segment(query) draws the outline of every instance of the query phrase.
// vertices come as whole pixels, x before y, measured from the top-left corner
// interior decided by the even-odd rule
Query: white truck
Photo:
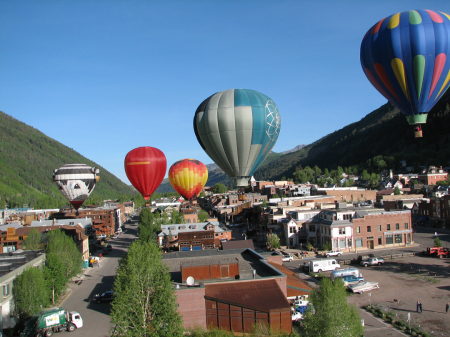
[[[309,262],[309,271],[311,272],[315,272],[330,271],[335,270],[340,268],[340,266],[334,258],[326,258],[324,259],[314,259]]]

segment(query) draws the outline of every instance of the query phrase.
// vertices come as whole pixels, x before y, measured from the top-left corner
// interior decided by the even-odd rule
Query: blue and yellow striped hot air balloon
[[[362,67],[368,79],[377,90],[393,104],[405,114],[408,122],[416,127],[416,137],[422,137],[421,124],[426,123],[427,115],[431,108],[438,102],[449,86],[450,74],[450,16],[444,13],[427,10],[410,10],[389,16],[375,24],[366,34],[362,42],[360,57]]]
[[[214,94],[202,102],[196,111],[194,119],[194,131],[201,146],[209,156],[233,181],[236,186],[247,186],[250,178],[270,152],[277,141],[281,125],[280,113],[276,104],[267,96],[254,90],[242,89],[231,89]]]

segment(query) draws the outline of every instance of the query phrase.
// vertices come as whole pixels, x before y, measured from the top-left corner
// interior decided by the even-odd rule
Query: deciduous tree
[[[346,297],[346,289],[341,279],[337,279],[333,282],[328,278],[322,278],[319,288],[310,295],[310,300],[314,309],[314,314],[310,311],[306,313],[304,321],[304,328],[305,336],[318,337],[327,337],[331,336],[344,337],[356,337],[363,336],[364,329],[361,324],[361,320],[358,310],[355,306],[348,304]]]
[[[30,267],[25,269],[23,273],[15,278],[13,282],[13,290],[12,290],[14,299],[15,313],[19,315],[19,321],[23,322],[27,318],[37,313],[50,304],[50,291],[45,280],[43,269],[40,267],[38,268]]]
[[[178,313],[176,299],[168,268],[162,261],[161,254],[155,243],[137,240],[130,247],[127,254],[121,259],[114,284],[115,298],[113,302],[110,316],[115,326],[113,336],[128,336],[132,337],[151,336],[182,336],[182,319]]]
[[[227,188],[224,184],[218,183],[216,183],[213,187],[212,189],[213,193],[225,193],[227,192]]]
[[[43,243],[41,233],[35,228],[31,228],[31,229],[23,244],[25,250],[38,250],[43,248]]]
[[[207,221],[208,217],[209,217],[207,212],[206,211],[202,209],[198,214],[198,222],[203,222]]]

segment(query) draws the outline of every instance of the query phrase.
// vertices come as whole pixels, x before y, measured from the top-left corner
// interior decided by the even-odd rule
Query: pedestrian
[[[418,300],[417,303],[417,312],[420,313],[421,304]]]
[[[446,305],[446,313],[447,315],[450,307],[450,305],[448,302]]]
[[[438,235],[436,231],[435,233],[435,237],[436,239]]]
[[[423,309],[422,303],[420,303],[420,311],[418,312],[422,313]]]

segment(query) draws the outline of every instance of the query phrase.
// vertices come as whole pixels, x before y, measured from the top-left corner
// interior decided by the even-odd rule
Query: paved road
[[[88,269],[83,277],[83,282],[79,285],[72,283],[68,286],[73,290],[62,304],[66,308],[70,311],[73,310],[80,312],[84,324],[83,328],[76,330],[69,335],[72,337],[80,336],[103,337],[110,336],[110,331],[113,326],[109,317],[110,307],[110,303],[102,303],[98,304],[91,301],[94,294],[101,293],[112,289],[119,259],[123,253],[127,251],[129,244],[133,241],[136,236],[136,226],[131,226],[127,224],[124,233],[116,240],[111,240],[107,242],[112,244],[113,249],[110,254],[103,257],[100,263],[100,268],[97,267]]]

